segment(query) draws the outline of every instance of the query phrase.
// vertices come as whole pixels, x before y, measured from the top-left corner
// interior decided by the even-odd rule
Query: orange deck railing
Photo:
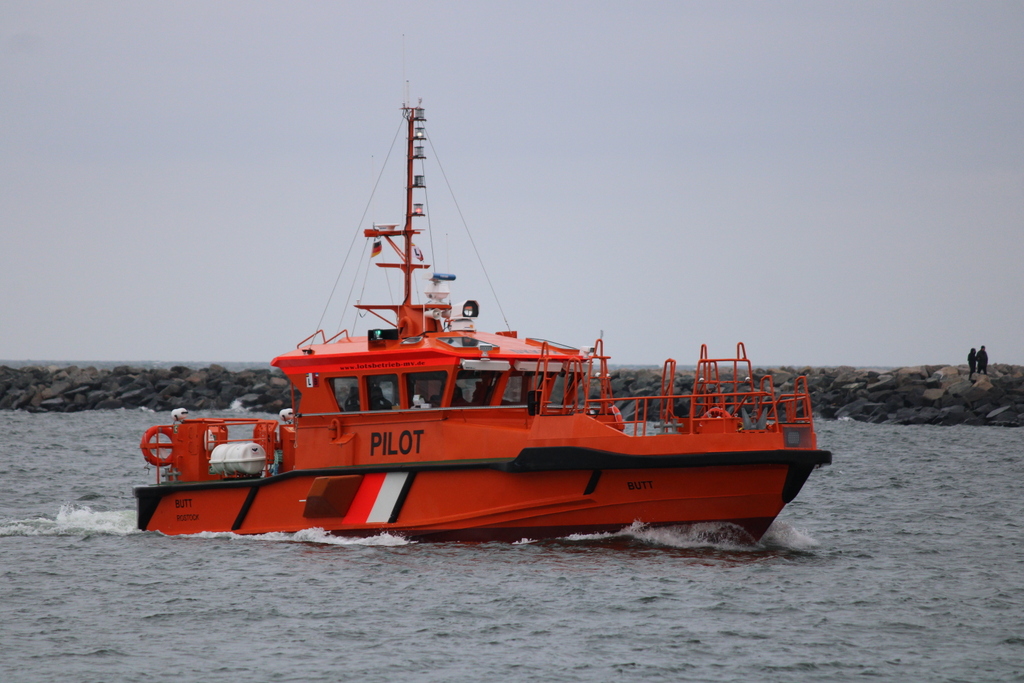
[[[709,358],[706,345],[702,345],[691,392],[686,394],[675,393],[676,361],[668,359],[663,366],[659,395],[615,399],[611,395],[610,383],[602,382],[598,392],[591,391],[585,402],[585,410],[632,435],[691,433],[715,420],[732,420],[741,431],[776,431],[784,424],[811,424],[813,420],[811,402],[806,377],[800,376],[795,379],[791,393],[781,393],[776,390],[771,375],[755,380],[752,364],[747,358],[744,344],[740,342],[733,358]],[[593,372],[594,360],[599,362],[598,379],[607,377],[607,358],[596,354],[588,362],[588,387],[595,376]]]

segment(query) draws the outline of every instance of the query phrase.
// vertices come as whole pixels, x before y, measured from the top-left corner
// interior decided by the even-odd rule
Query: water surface
[[[135,530],[133,487],[153,480],[136,446],[144,428],[169,416],[128,410],[64,414],[0,413],[0,667],[6,681],[609,681],[797,681],[882,679],[944,681],[1024,680],[1024,463],[1024,429],[869,425],[853,422],[819,422],[819,445],[834,452],[834,465],[817,470],[759,545],[732,544],[710,530],[652,530],[637,526],[615,534],[512,544],[411,543],[388,534],[364,540],[334,539],[317,530],[251,537],[217,533],[175,538]]]

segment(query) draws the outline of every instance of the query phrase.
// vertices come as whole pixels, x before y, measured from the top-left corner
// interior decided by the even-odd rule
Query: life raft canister
[[[145,460],[154,466],[162,467],[170,464],[173,453],[174,428],[170,425],[159,425],[148,428],[141,439],[140,446]],[[161,436],[167,437],[168,441],[160,441]],[[166,451],[166,456],[162,455]]]
[[[262,446],[254,442],[232,442],[217,445],[210,454],[209,467],[210,474],[255,476],[262,472],[267,467],[267,454]]]
[[[721,408],[710,408],[700,417],[705,418],[721,418],[732,417],[727,411]]]

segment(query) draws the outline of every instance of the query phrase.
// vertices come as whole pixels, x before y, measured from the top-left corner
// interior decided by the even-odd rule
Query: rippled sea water
[[[639,525],[617,534],[514,544],[426,544],[385,535],[359,541],[328,538],[318,531],[250,537],[216,534],[174,538],[135,530],[133,487],[152,481],[136,445],[146,426],[169,420],[166,414],[104,411],[72,414],[0,413],[0,669],[3,681],[736,681],[840,681],[844,680],[987,681],[1024,680],[1024,430],[977,427],[886,426],[819,421],[819,444],[834,452],[834,464],[815,473],[758,546],[723,543],[705,530],[648,530]]]

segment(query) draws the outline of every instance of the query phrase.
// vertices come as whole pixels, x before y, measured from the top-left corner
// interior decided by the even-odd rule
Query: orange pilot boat
[[[665,361],[659,396],[614,398],[602,340],[582,350],[506,331],[491,334],[476,330],[478,303],[448,304],[451,275],[431,271],[423,303],[413,303],[413,273],[425,268],[413,243],[415,218],[424,214],[413,193],[425,185],[413,162],[423,158],[424,109],[405,105],[408,134],[405,224],[366,228],[364,236],[395,248],[399,262],[377,264],[403,272],[404,297],[400,305],[356,305],[386,323],[361,338],[342,332],[329,339],[321,330],[272,362],[292,383],[297,408],[283,411],[279,419],[191,418],[179,408],[172,424],[150,427],[140,443],[145,458],[157,467],[155,485],[136,487],[139,529],[174,534],[217,532],[256,534],[319,528],[336,535],[369,536],[386,532],[420,540],[512,541],[621,530],[637,522],[652,526],[682,526],[704,523],[735,525],[758,541],[785,505],[796,497],[814,467],[832,462],[830,452],[817,449],[807,379],[798,377],[787,394],[775,389],[769,375],[757,381],[742,343],[731,358],[711,358],[702,345],[691,393],[675,393],[676,361]]]

